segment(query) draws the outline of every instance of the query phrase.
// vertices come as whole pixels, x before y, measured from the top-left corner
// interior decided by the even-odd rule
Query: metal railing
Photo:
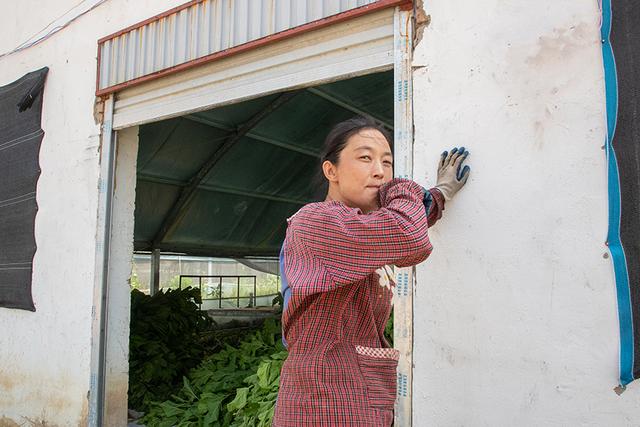
[[[223,308],[223,301],[235,300],[235,307],[240,308],[240,300],[249,300],[248,307],[256,307],[257,305],[258,298],[273,297],[277,296],[278,293],[259,295],[257,295],[257,285],[256,280],[257,276],[253,275],[179,275],[179,286],[181,290],[183,286],[183,279],[198,279],[198,287],[201,297],[200,309],[203,301],[218,301],[218,308]],[[218,294],[211,298],[202,293],[202,285],[203,279],[218,279],[217,288],[215,294]],[[236,278],[236,295],[229,297],[223,297],[223,279],[232,279]],[[248,296],[240,296],[241,279],[252,279],[253,292]],[[271,306],[270,302],[267,306]]]

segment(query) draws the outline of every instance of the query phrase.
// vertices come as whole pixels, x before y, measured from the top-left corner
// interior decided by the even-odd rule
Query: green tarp
[[[324,138],[332,125],[362,112],[392,127],[393,120],[392,71],[358,77],[289,93],[290,99],[277,101],[283,94],[274,94],[232,105],[141,126],[138,157],[135,220],[135,250],[144,251],[156,248],[162,251],[221,257],[263,256],[277,256],[286,228],[286,219],[304,204],[315,200],[311,181],[320,164],[319,156]],[[197,183],[191,196],[186,198],[190,183]],[[201,168],[209,162],[214,164],[205,175]],[[274,102],[281,103],[274,109]],[[242,136],[235,136],[240,129]]]

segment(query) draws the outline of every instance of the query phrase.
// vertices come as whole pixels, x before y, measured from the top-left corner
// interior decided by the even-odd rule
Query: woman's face
[[[378,191],[380,186],[393,178],[393,159],[389,144],[382,133],[374,129],[363,129],[349,138],[345,146],[339,155],[339,160],[337,166],[326,160],[323,164],[323,170],[329,182],[329,189],[327,200],[338,200],[351,207],[358,207],[365,213],[378,209]]]

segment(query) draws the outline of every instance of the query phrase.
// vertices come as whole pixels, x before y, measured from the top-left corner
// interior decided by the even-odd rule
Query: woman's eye
[[[362,156],[359,158],[364,159],[370,159],[370,156]]]
[[[390,166],[391,166],[394,164],[390,161],[385,161],[384,163]]]

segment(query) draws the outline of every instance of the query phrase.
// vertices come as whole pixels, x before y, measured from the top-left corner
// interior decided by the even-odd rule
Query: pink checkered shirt
[[[279,393],[272,425],[276,427],[329,426],[392,426],[396,394],[396,371],[399,353],[388,344],[383,334],[390,312],[395,283],[392,266],[402,267],[415,265],[425,260],[433,250],[427,234],[428,226],[441,217],[445,199],[438,190],[429,190],[433,199],[428,217],[423,204],[424,189],[412,180],[395,178],[379,189],[380,209],[364,215],[359,208],[351,208],[339,201],[327,201],[307,204],[289,219],[283,251],[284,271],[291,293],[283,318],[283,331],[288,345],[289,355],[282,368]]]

